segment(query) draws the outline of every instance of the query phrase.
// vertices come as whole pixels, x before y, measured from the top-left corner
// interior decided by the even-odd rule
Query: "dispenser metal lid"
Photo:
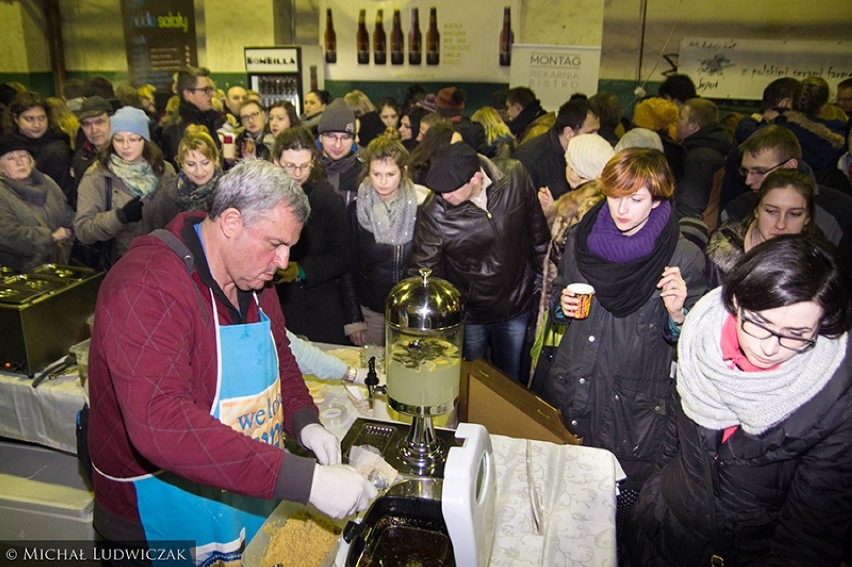
[[[385,316],[386,323],[397,328],[427,331],[447,329],[457,326],[464,321],[464,308],[459,291],[450,282],[431,276],[431,269],[421,268],[420,275],[400,281],[390,292],[386,301]]]

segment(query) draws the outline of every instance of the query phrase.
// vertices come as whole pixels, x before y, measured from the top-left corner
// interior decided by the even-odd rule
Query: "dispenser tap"
[[[376,357],[372,356],[369,360],[368,365],[368,372],[365,380],[365,384],[368,389],[368,395],[371,400],[372,401],[378,391],[379,392],[385,394],[387,393],[387,385],[380,386],[378,377],[375,366],[376,364]]]

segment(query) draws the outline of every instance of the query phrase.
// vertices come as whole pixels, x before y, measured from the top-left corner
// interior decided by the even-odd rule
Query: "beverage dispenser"
[[[451,412],[458,402],[464,329],[464,309],[458,290],[445,280],[429,276],[432,270],[420,269],[420,275],[401,281],[389,293],[385,308],[386,335],[385,352],[388,404],[397,411],[412,416],[412,423],[407,436],[400,443],[401,458],[418,474],[427,475],[434,470],[436,463],[442,463],[448,453],[445,443],[435,435],[432,417]]]

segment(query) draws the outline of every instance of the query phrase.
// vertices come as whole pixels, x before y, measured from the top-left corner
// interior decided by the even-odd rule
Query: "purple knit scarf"
[[[647,222],[638,232],[631,236],[626,236],[620,232],[610,214],[609,207],[605,205],[601,208],[587,240],[587,244],[589,252],[607,261],[618,263],[624,263],[646,257],[653,251],[657,239],[668,222],[671,206],[668,201],[662,201],[658,207],[652,209]]]

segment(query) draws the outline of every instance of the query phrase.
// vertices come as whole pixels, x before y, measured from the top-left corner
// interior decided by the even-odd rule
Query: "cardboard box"
[[[538,440],[562,444],[580,445],[582,441],[565,428],[560,412],[555,408],[515,381],[510,379],[488,363],[480,359],[472,362],[463,362],[462,367],[458,413],[460,422],[478,423],[484,425],[490,433],[517,438]]]

